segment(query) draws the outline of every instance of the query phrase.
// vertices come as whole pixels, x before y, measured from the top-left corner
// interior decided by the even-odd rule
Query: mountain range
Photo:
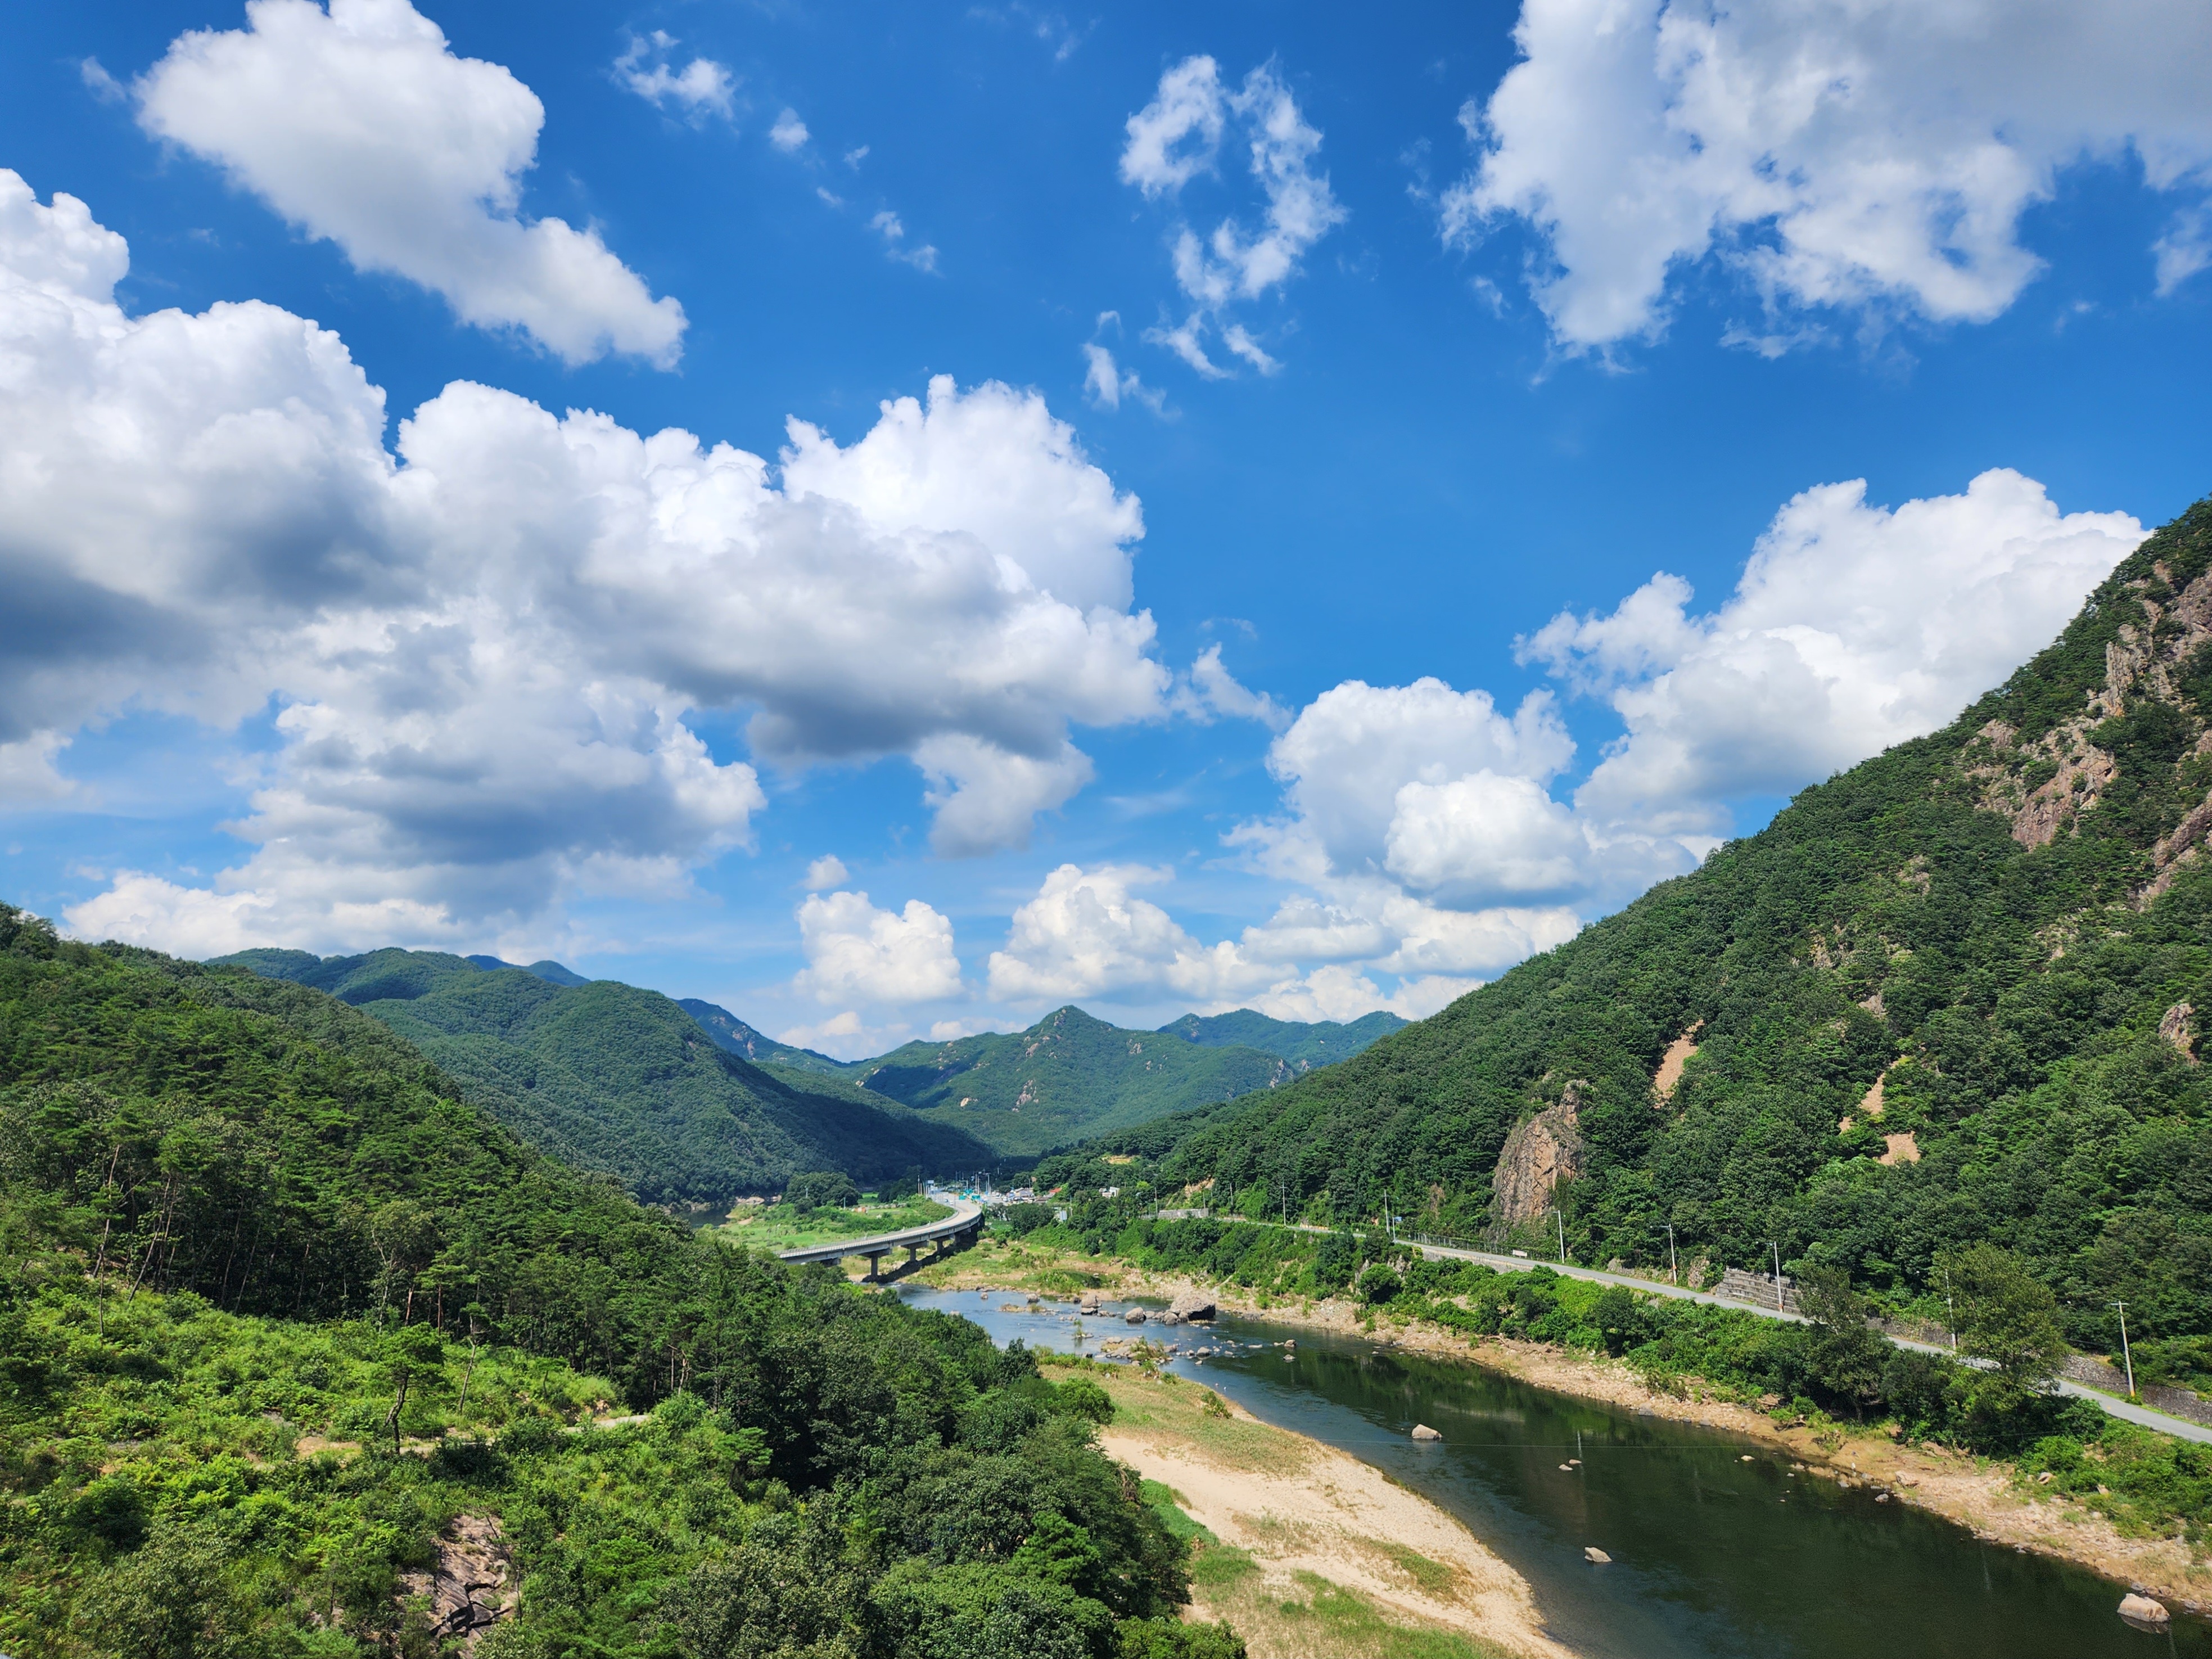
[[[1041,1166],[1039,1176],[1176,1186],[1212,1179],[1218,1204],[1243,1193],[1316,1216],[1376,1217],[1389,1202],[1434,1231],[1553,1237],[1560,1211],[1566,1249],[1583,1261],[1667,1262],[1668,1249],[1729,1265],[1829,1263],[1893,1298],[1938,1296],[1945,1251],[1984,1239],[2023,1253],[2058,1293],[2077,1343],[2118,1349],[2112,1303],[2124,1300],[2133,1335],[2199,1345],[2198,1368],[2212,1373],[2212,1078],[2200,1052],[2212,985],[2212,501],[2156,532],[2095,591],[2059,640],[1948,726],[1802,792],[1766,827],[1433,1017],[1282,1088],[1127,1130]]]
[[[712,1042],[691,1016],[663,995],[611,981],[586,981],[552,963],[526,969],[441,953],[389,950],[325,959],[297,951],[247,951],[208,965],[235,966],[323,991],[376,1018],[463,1084],[470,1098],[534,1147],[579,1167],[617,1176],[645,1202],[720,1206],[743,1194],[776,1190],[792,1173],[839,1169],[865,1182],[989,1163],[993,1149],[957,1129],[847,1086],[811,1087],[804,1072],[763,1070]]]
[[[848,1063],[770,1039],[721,1006],[583,976],[554,961],[518,966],[495,957],[391,949],[329,958],[292,950],[255,949],[216,961],[322,991],[376,1018],[466,1085],[473,1100],[540,1151],[620,1178],[647,1202],[718,1205],[810,1169],[839,1169],[866,1183],[911,1174],[967,1172],[1291,1079],[1325,1056],[1357,1048],[1402,1021],[1383,1013],[1350,1025],[1303,1025],[1250,1013],[1185,1018],[1159,1033],[1127,1031],[1066,1007],[1022,1032],[909,1045],[876,1059]]]

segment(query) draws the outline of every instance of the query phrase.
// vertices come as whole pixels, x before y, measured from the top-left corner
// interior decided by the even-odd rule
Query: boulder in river
[[[1612,1559],[1607,1553],[1595,1546],[1584,1547],[1583,1553],[1586,1560],[1593,1564],[1602,1565],[1610,1564]]]
[[[1201,1322],[1212,1320],[1216,1316],[1216,1304],[1213,1297],[1198,1291],[1185,1291],[1176,1297],[1169,1310],[1170,1315],[1183,1320]]]
[[[1411,1438],[1418,1442],[1440,1442],[1443,1437],[1440,1432],[1424,1424],[1417,1424],[1411,1431]]]
[[[1097,1315],[1100,1309],[1100,1295],[1096,1290],[1084,1291],[1079,1300],[1079,1312],[1088,1315]]]
[[[1124,1316],[1126,1323],[1138,1325],[1145,1323],[1148,1316],[1145,1310],[1139,1308],[1129,1309]]]
[[[2118,1606],[2119,1617],[2132,1626],[2154,1631],[2164,1631],[2169,1626],[2171,1615],[2162,1604],[2145,1595],[2131,1592],[2122,1599]]]

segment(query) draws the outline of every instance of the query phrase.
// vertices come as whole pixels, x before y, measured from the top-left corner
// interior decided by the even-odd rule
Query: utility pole
[[[1567,1260],[1564,1239],[1564,1219],[1563,1212],[1555,1206],[1547,1212],[1557,1218],[1559,1229],[1559,1251],[1560,1262],[1565,1265]]]
[[[1947,1316],[1948,1322],[1952,1351],[1955,1358],[1958,1349],[1958,1335],[1956,1328],[1955,1308],[1948,1267],[1942,1269],[1946,1287]]]
[[[1669,1242],[1670,1283],[1679,1284],[1675,1238],[1674,1224],[1664,1224],[1664,1229]]]
[[[2127,1335],[2124,1316],[2124,1302],[2117,1300],[2106,1304],[2118,1310],[2129,1396],[2134,1400],[2136,1393],[2132,1374],[2131,1353]]]
[[[1778,1251],[1778,1243],[1769,1241],[1770,1249],[1773,1252],[1775,1288],[1777,1296],[1777,1309],[1778,1313],[1785,1311],[1781,1269]]]

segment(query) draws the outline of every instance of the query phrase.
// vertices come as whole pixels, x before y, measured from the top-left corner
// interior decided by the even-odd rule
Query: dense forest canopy
[[[1187,1013],[1158,1030],[1206,1047],[1243,1046],[1289,1061],[1300,1072],[1348,1058],[1409,1023],[1399,1015],[1380,1009],[1351,1022],[1297,1022],[1279,1020],[1247,1008],[1211,1016]]]
[[[866,1184],[987,1163],[991,1150],[957,1127],[921,1118],[895,1103],[805,1073],[769,1072],[747,1061],[667,997],[612,981],[562,982],[535,969],[507,968],[437,952],[383,950],[353,957],[318,958],[301,951],[252,951],[222,961],[328,993],[385,1024],[463,1084],[468,1097],[534,1146],[576,1166],[616,1175],[647,1203],[725,1206],[741,1194],[775,1192],[796,1171],[837,1168]]]
[[[493,1538],[514,1556],[522,1601],[477,1650],[502,1659],[788,1653],[821,1659],[1234,1659],[1233,1637],[1172,1619],[1185,1597],[1184,1547],[1091,1437],[1111,1404],[1082,1377],[1055,1385],[1024,1352],[998,1352],[975,1327],[707,1241],[597,1178],[545,1159],[464,1101],[459,1085],[377,1022],[316,990],[125,949],[66,944],[38,920],[0,905],[0,1643],[28,1659],[435,1653],[437,1635],[401,1576],[429,1571],[456,1538]],[[565,1432],[579,1413],[626,1406],[652,1417],[624,1430]]]
[[[848,1069],[847,1078],[866,1090],[927,1112],[931,1121],[956,1127],[1011,1157],[1033,1156],[1091,1134],[1151,1121],[1197,1105],[1274,1086],[1298,1074],[1297,1066],[1247,1045],[1202,1046],[1179,1035],[1121,1029],[1071,1006],[1058,1009],[1021,1033],[985,1034],[947,1042],[912,1043]]]
[[[1684,1256],[1753,1267],[1777,1241],[1786,1262],[1832,1265],[1893,1303],[1933,1295],[1938,1252],[1985,1239],[2022,1251],[2059,1296],[2070,1336],[2087,1347],[2117,1345],[2110,1301],[2125,1297],[2135,1332],[2188,1340],[2212,1334],[2212,1086],[2197,1049],[2212,996],[2212,501],[2158,531],[2095,592],[2059,640],[1941,732],[1898,747],[1796,797],[1771,825],[1437,1015],[1278,1091],[1107,1137],[1041,1172],[1091,1185],[1144,1180],[1162,1194],[1212,1180],[1214,1201],[1340,1218],[1377,1216],[1387,1203],[1437,1232],[1553,1230],[1555,1202],[1577,1260],[1665,1262],[1669,1225]],[[1548,1187],[1532,1147],[1554,1156],[1562,1180]],[[1106,1170],[1096,1154],[1138,1158]]]

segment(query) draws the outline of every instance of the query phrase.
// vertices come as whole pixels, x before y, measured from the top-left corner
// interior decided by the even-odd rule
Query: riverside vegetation
[[[1177,1620],[1188,1595],[1187,1547],[1096,1443],[1111,1403],[1085,1378],[1052,1382],[1024,1352],[999,1352],[975,1328],[720,1244],[532,1150],[463,1101],[458,1083],[374,1019],[311,988],[126,949],[66,944],[38,919],[0,905],[0,1648],[21,1659],[276,1659],[278,1655],[435,1655],[467,1626],[477,1659],[601,1656],[852,1659],[1235,1659],[1242,1645],[1224,1627]]]
[[[1656,1297],[1559,1274],[1542,1266],[1504,1273],[1482,1264],[1419,1259],[1375,1233],[1319,1233],[1249,1222],[1148,1219],[1138,1212],[1140,1197],[1077,1199],[1062,1224],[1046,1205],[1018,1207],[1003,1224],[1004,1255],[977,1271],[1062,1294],[1105,1281],[1115,1262],[1243,1292],[1256,1307],[1291,1310],[1334,1297],[1358,1306],[1370,1328],[1425,1322],[1474,1340],[1497,1336],[1620,1360],[1655,1392],[1718,1394],[1833,1438],[1872,1432],[2005,1458],[2022,1489],[2077,1502],[2131,1537],[2182,1537],[2199,1557],[2212,1545],[2212,1449],[2110,1419],[2093,1403],[2047,1392],[2052,1368],[2065,1351],[2052,1295],[2020,1257],[1983,1243],[1949,1255],[1962,1355],[1989,1369],[1893,1346],[1867,1323],[1874,1310],[1835,1270],[1814,1268],[1802,1289],[1808,1324],[1775,1322],[1730,1309]]]
[[[1763,1268],[1772,1240],[1794,1272],[1835,1268],[1887,1311],[1942,1321],[1945,1261],[1978,1242],[2005,1245],[2055,1297],[2054,1318],[2072,1345],[2117,1356],[2124,1300],[2139,1379],[2212,1389],[2212,1069],[2198,1063],[2201,1023],[2212,1008],[2212,501],[2157,532],[2099,587],[2058,641],[1948,726],[1801,793],[1770,825],[1437,1015],[1277,1091],[1124,1131],[1044,1161],[1039,1179],[1083,1189],[1146,1182],[1162,1201],[1340,1224],[1376,1218],[1391,1203],[1412,1227],[1552,1247],[1556,1205],[1576,1261],[1666,1265],[1671,1225],[1681,1260]]]

